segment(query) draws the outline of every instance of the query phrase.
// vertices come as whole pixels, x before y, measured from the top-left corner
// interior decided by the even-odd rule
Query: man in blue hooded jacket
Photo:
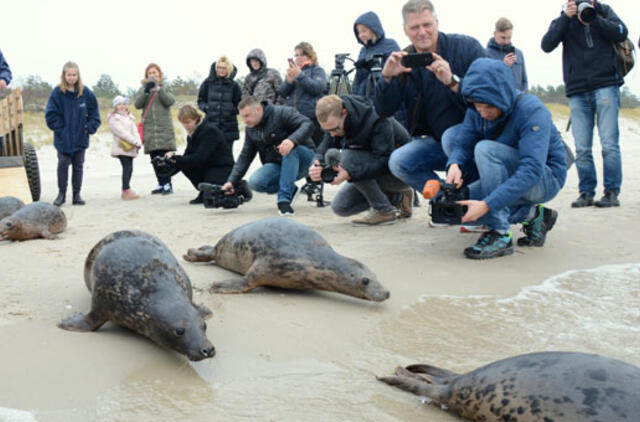
[[[472,259],[484,259],[512,254],[514,250],[510,225],[514,223],[522,223],[526,235],[518,240],[518,246],[543,246],[547,233],[553,226],[558,216],[557,212],[540,204],[548,201],[555,197],[565,183],[567,170],[565,148],[560,135],[553,123],[550,112],[536,96],[522,93],[516,89],[512,72],[508,66],[494,59],[483,58],[475,61],[467,71],[462,89],[462,96],[474,106],[467,110],[463,123],[449,129],[445,135],[451,151],[447,164],[446,181],[460,187],[464,183],[469,183],[469,200],[459,202],[468,208],[462,219],[462,223],[476,221],[487,225],[489,231],[483,234],[475,245],[464,250],[465,256]],[[479,180],[466,180],[462,170],[475,164]]]

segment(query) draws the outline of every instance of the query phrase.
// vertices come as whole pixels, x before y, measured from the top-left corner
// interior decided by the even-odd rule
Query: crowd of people
[[[411,44],[402,50],[395,40],[387,38],[376,12],[363,13],[352,25],[357,43],[363,44],[357,62],[352,94],[339,96],[327,92],[327,74],[319,64],[313,46],[307,42],[297,43],[284,76],[268,66],[265,53],[257,47],[245,57],[249,73],[241,86],[234,79],[238,70],[227,55],[212,62],[208,77],[201,83],[196,108],[186,104],[177,114],[188,135],[184,154],[177,154],[170,109],[176,100],[163,82],[163,72],[157,63],[148,64],[133,103],[143,114],[138,127],[128,109],[129,99],[116,96],[108,121],[113,134],[112,153],[122,164],[122,199],[131,200],[139,197],[130,187],[133,160],[142,148],[151,158],[158,184],[150,193],[166,195],[173,193],[171,177],[181,171],[200,192],[190,203],[203,204],[203,186],[219,185],[228,196],[241,189],[250,200],[250,191],[276,194],[279,215],[294,215],[293,202],[301,190],[296,181],[307,178],[308,183],[342,185],[331,204],[332,211],[342,217],[369,211],[352,222],[356,225],[394,224],[398,219],[411,217],[415,191],[420,192],[432,179],[466,193],[455,203],[464,209],[460,221],[469,230],[482,232],[477,242],[463,251],[469,259],[486,259],[514,253],[511,224],[522,224],[525,235],[517,240],[518,247],[542,246],[559,213],[544,205],[561,191],[573,156],[553,123],[550,112],[536,96],[526,93],[529,87],[523,52],[512,44],[513,24],[506,18],[500,18],[485,48],[471,36],[441,32],[434,4],[428,0],[409,0],[402,9],[403,29]],[[618,207],[622,179],[618,118],[624,73],[613,44],[626,40],[629,31],[611,7],[596,1],[567,1],[542,38],[541,48],[549,53],[562,43],[564,83],[569,100],[580,195],[571,206]],[[73,168],[72,181],[73,205],[81,205],[82,169],[89,138],[101,124],[95,95],[83,85],[77,64],[68,61],[63,68],[60,84],[53,90],[45,111],[47,125],[54,133],[54,145],[58,152],[58,195],[53,203],[60,206],[65,202],[69,165]],[[597,179],[592,154],[594,123],[599,127],[604,164],[604,196],[595,201]],[[246,128],[243,148],[235,161],[232,152],[233,142],[239,138],[238,113]],[[0,52],[0,89],[8,86],[12,75]],[[257,154],[263,165],[244,181],[245,174]],[[408,64],[407,57],[416,55],[429,60],[418,66]],[[381,71],[376,76],[371,67],[372,58],[380,58]]]

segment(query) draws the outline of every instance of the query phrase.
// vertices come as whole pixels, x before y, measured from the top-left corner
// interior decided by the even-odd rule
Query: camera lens
[[[593,22],[596,18],[596,12],[594,7],[590,3],[584,2],[579,5],[578,10],[578,14],[581,20],[585,23],[589,23]]]

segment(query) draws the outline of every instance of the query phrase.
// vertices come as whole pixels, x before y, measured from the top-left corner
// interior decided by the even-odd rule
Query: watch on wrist
[[[447,86],[447,87],[452,88],[460,83],[460,78],[456,75],[452,73],[451,80],[451,81]]]

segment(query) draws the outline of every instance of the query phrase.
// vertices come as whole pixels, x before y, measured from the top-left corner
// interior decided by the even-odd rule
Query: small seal
[[[40,238],[53,239],[57,237],[56,235],[64,231],[67,226],[67,221],[64,212],[57,207],[51,204],[43,202],[34,202],[19,209],[9,216],[0,220],[0,240],[24,240]]]
[[[640,368],[621,361],[593,354],[566,352],[542,352],[516,356],[495,362],[464,374],[458,374],[432,366],[419,364],[396,369],[395,376],[378,378],[385,383],[433,400],[439,405],[445,405],[452,413],[471,421],[497,422],[510,421],[584,422],[601,421],[636,421],[640,412]]]
[[[210,290],[216,293],[244,293],[261,286],[269,286],[299,290],[316,289],[346,294],[357,298],[379,302],[387,299],[390,294],[378,281],[375,275],[366,266],[355,260],[336,253],[326,240],[316,232],[305,226],[292,220],[280,218],[264,219],[241,226],[228,233],[214,246],[203,246],[198,249],[189,249],[183,257],[188,262],[205,262],[214,261],[218,266],[243,275],[243,278],[213,284]]]
[[[157,237],[144,232],[131,230],[116,232],[108,235],[95,245],[86,258],[84,270],[85,283],[92,294],[91,310],[87,315],[79,314],[59,322],[58,327],[66,330],[86,332],[96,330],[109,321],[130,329],[165,347],[172,349],[196,361],[215,356],[215,349],[206,336],[205,320],[213,315],[207,307],[193,305],[191,283],[186,273],[169,250]]]
[[[6,196],[4,197],[0,197],[0,220],[12,214],[21,208],[25,205],[21,200],[15,197],[11,196]]]

